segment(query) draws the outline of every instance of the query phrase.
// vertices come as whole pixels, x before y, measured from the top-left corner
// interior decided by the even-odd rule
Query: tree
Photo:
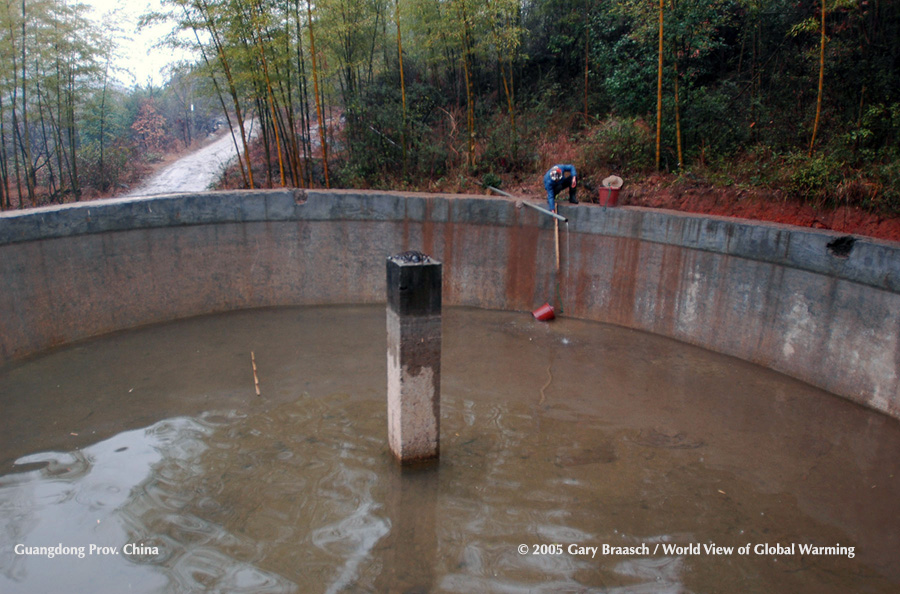
[[[161,155],[165,151],[169,136],[166,129],[166,119],[159,114],[152,98],[143,102],[137,117],[131,127],[141,148],[147,151]]]
[[[79,199],[81,182],[78,175],[79,127],[80,110],[103,82],[103,57],[110,46],[109,40],[84,16],[85,5],[71,5],[51,0],[35,0],[30,2],[6,0],[0,7],[0,34],[4,40],[0,47],[0,114],[0,171],[3,177],[5,200],[0,200],[4,207],[12,206],[11,194],[18,194],[18,206],[24,206],[26,197],[32,206],[49,193],[51,200],[68,193]],[[13,189],[11,176],[16,180]],[[8,166],[11,160],[13,173]]]

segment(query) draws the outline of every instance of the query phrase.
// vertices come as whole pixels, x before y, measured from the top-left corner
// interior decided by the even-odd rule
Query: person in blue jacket
[[[577,173],[575,167],[570,164],[560,164],[552,166],[545,174],[543,180],[547,195],[548,204],[551,211],[556,212],[555,203],[556,195],[560,193],[564,188],[569,188],[569,202],[574,204],[577,203],[576,194],[576,179]]]

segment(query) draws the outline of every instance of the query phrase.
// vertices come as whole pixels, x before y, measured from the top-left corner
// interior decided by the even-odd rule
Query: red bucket
[[[549,321],[555,319],[554,307],[546,303],[540,307],[532,312],[536,320],[543,321]]]
[[[605,187],[600,189],[599,196],[599,202],[600,206],[613,207],[617,205],[619,190],[619,188]]]

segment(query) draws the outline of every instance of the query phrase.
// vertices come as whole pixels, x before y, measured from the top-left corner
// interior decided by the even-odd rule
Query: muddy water
[[[0,369],[0,591],[277,592],[896,592],[900,584],[900,467],[900,424],[762,368],[643,333],[566,319],[540,324],[527,315],[451,308],[444,313],[441,465],[401,472],[386,449],[384,307],[339,307],[266,310],[207,317],[110,336]],[[256,361],[262,396],[254,392],[251,351]]]

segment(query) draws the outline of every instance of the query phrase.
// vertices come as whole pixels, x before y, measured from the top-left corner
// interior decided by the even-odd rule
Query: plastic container
[[[555,314],[553,306],[549,305],[549,303],[546,303],[540,307],[532,312],[535,318],[540,321],[549,321],[555,319]]]
[[[619,188],[607,187],[602,187],[599,192],[599,202],[600,206],[611,207],[616,207],[618,200]]]
[[[615,207],[618,202],[618,195],[620,188],[624,185],[624,180],[620,177],[613,175],[606,178],[601,182],[602,186],[599,192],[598,197],[600,206],[611,207]]]

